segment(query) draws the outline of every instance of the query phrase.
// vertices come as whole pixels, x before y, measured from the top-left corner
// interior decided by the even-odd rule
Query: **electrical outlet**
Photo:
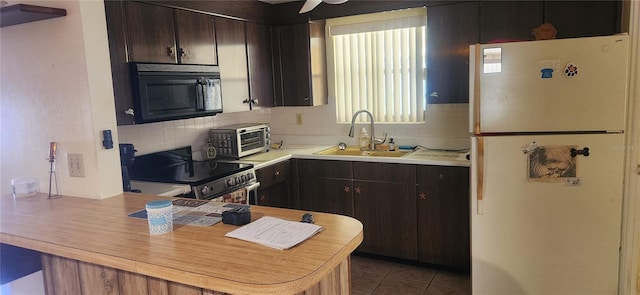
[[[85,177],[83,158],[82,154],[68,154],[68,158],[69,176],[72,177]]]
[[[296,113],[296,125],[302,125],[303,123],[302,113]]]

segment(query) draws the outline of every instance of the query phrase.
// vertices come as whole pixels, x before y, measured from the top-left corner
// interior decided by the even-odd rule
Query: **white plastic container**
[[[37,178],[31,177],[21,177],[17,178],[11,179],[11,183],[14,197],[26,197],[35,195],[39,191],[39,187]]]
[[[156,200],[147,203],[146,206],[147,217],[149,228],[149,233],[152,235],[157,235],[167,233],[173,231],[173,215],[172,217],[173,206],[171,200]]]

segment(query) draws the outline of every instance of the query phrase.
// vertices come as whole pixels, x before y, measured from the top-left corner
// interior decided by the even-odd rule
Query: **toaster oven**
[[[238,159],[242,157],[269,150],[271,143],[270,132],[270,128],[268,124],[239,124],[216,128],[209,131],[209,139],[211,144],[216,150],[217,156],[222,157]]]

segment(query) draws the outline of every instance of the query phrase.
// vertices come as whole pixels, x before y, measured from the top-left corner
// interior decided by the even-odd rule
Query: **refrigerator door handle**
[[[482,57],[483,57],[480,44],[470,45],[470,63],[469,72],[470,76],[469,99],[469,104],[470,117],[469,124],[470,132],[474,134],[480,134],[480,101],[481,97],[480,90],[480,80],[482,72]]]
[[[477,207],[477,215],[484,215],[484,205],[483,201],[484,197],[484,176],[483,178],[484,170],[484,137],[477,137],[477,142],[476,165],[476,175],[477,185],[476,189]]]

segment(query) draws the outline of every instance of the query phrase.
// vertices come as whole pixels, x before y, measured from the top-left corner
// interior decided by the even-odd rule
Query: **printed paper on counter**
[[[311,237],[322,230],[322,227],[314,224],[290,221],[268,216],[265,216],[257,220],[228,233],[224,236],[235,238],[260,244],[270,247],[283,250],[288,249],[298,244]]]

